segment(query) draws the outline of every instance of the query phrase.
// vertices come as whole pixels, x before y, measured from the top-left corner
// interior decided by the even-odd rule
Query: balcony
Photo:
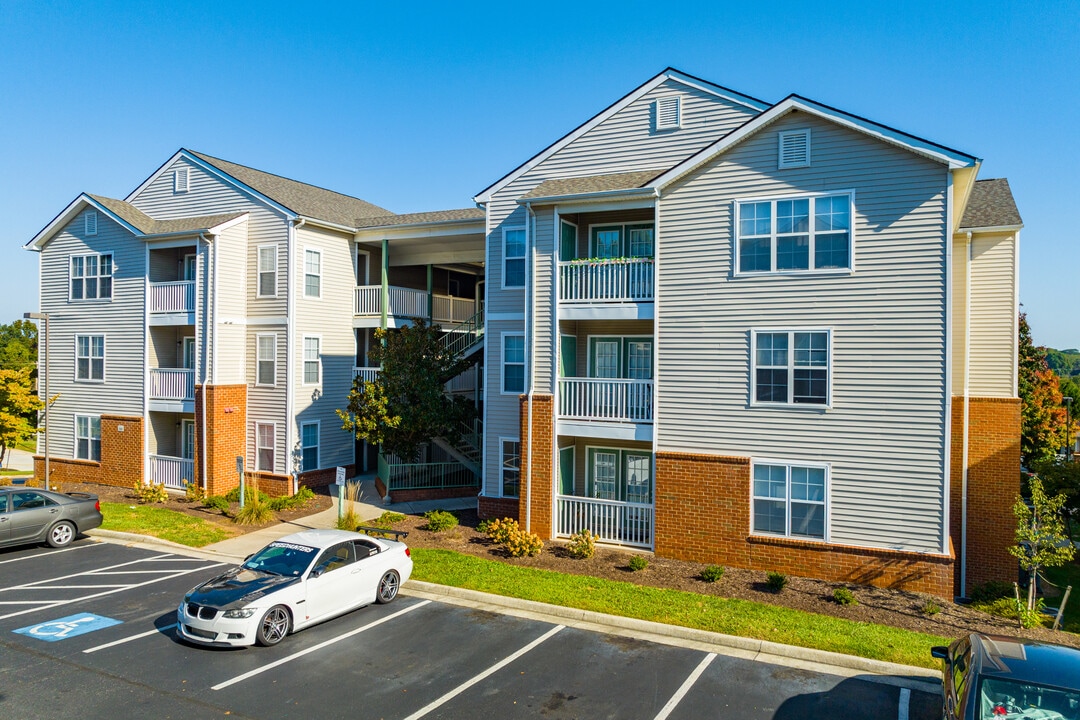
[[[598,541],[651,549],[653,545],[654,509],[653,505],[562,495],[557,495],[556,535],[567,538],[583,529],[588,529],[598,536]]]
[[[159,369],[150,370],[150,388],[149,392],[150,410],[162,412],[177,412],[190,413],[194,412],[195,380],[194,370],[188,369]]]
[[[164,324],[169,325],[184,324],[194,324],[195,300],[196,295],[194,281],[173,281],[169,282],[150,282],[150,288],[149,305],[152,324]]]
[[[429,318],[429,296],[426,290],[393,286],[389,286],[388,291],[389,302],[387,308],[388,320],[394,320],[414,317]],[[471,299],[438,294],[431,295],[432,322],[442,324],[458,324],[469,320],[476,312],[476,302]],[[356,286],[354,294],[354,318],[379,319],[382,313],[382,287],[378,285]],[[358,324],[354,321],[354,326],[360,327],[372,326],[365,323]],[[392,328],[397,323],[391,322]]]
[[[163,483],[169,489],[183,490],[186,482],[194,482],[194,460],[169,456],[155,455],[150,455],[149,472],[150,483],[159,484]]]
[[[653,380],[642,380],[603,378],[560,378],[558,382],[559,390],[559,418],[578,420],[588,420],[631,423],[653,423]]]
[[[365,382],[374,382],[380,370],[380,367],[353,367],[353,373],[354,379],[360,378]]]
[[[652,258],[614,258],[601,260],[576,260],[559,262],[559,302],[563,305],[562,315],[567,319],[609,318],[614,319],[634,318],[649,319],[653,316],[652,304],[654,300],[654,262]]]

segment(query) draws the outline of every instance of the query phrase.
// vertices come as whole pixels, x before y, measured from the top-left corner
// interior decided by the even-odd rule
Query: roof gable
[[[1017,208],[1007,178],[979,180],[974,183],[959,228],[964,229],[989,228],[1017,228],[1022,226],[1023,222]]]

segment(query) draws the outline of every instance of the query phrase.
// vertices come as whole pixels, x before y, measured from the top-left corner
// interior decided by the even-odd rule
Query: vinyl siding
[[[587,488],[588,469],[587,465],[588,449],[604,449],[635,450],[652,455],[652,449],[651,445],[639,442],[617,440],[613,439],[585,438],[566,436],[558,436],[558,450],[563,450],[568,447],[574,447],[574,486],[576,495],[584,496]],[[556,464],[556,488],[559,488],[558,467]]]
[[[1017,314],[1016,299],[1016,240],[1014,235],[1002,236],[977,236],[973,237],[971,280],[971,341],[970,394],[981,397],[1016,397]]]
[[[144,243],[99,211],[97,235],[85,236],[83,211],[51,239],[40,253],[40,310],[50,315],[48,347],[49,394],[59,396],[51,408],[50,453],[59,457],[75,457],[74,416],[110,414],[143,416],[144,375],[146,250]],[[78,254],[111,252],[114,258],[112,300],[69,301],[70,256]],[[105,335],[105,381],[92,383],[75,381],[75,335]]]
[[[235,384],[245,382],[246,342],[243,326],[235,323],[247,317],[248,293],[248,276],[255,271],[255,266],[249,268],[248,258],[249,252],[248,241],[249,223],[245,220],[225,230],[215,241],[217,261],[219,268],[216,278],[215,336],[217,365],[213,376],[219,384]],[[211,259],[215,252],[211,247]]]
[[[554,243],[554,209],[549,207],[536,210],[535,222],[536,250],[533,268],[534,286],[533,300],[536,310],[534,314],[535,326],[530,332],[531,337],[526,340],[532,347],[535,355],[534,372],[534,387],[537,392],[552,392],[555,369],[555,351],[553,331],[554,315],[552,311],[556,304],[554,266],[558,251]]]
[[[967,299],[968,269],[970,264],[968,260],[969,247],[965,238],[956,237],[953,243],[953,264],[952,277],[953,281],[952,298],[953,296],[951,326],[953,331],[952,342],[952,394],[963,395],[965,391],[965,367],[968,337]]]
[[[516,394],[502,394],[503,335],[508,332],[522,332],[522,325],[516,322],[488,321],[485,327],[486,366],[488,370],[488,381],[485,385],[485,410],[487,414],[485,423],[484,495],[498,496],[501,492],[501,449],[497,438],[518,438],[520,434],[520,396]]]
[[[941,552],[943,529],[945,380],[945,250],[947,170],[942,166],[805,114],[795,112],[756,134],[664,194],[659,211],[658,255],[658,449],[832,463],[830,507],[831,540],[837,543]],[[734,277],[732,212],[735,199],[854,190],[854,272],[849,275]],[[827,328],[832,330],[832,405],[829,410],[750,407],[750,330],[764,328]],[[811,127],[813,164],[806,168],[777,171],[777,131]]]
[[[247,418],[248,422],[248,447],[247,466],[250,471],[256,469],[256,453],[254,423],[273,423],[277,424],[274,471],[280,473],[291,472],[292,468],[288,466],[286,455],[286,392],[287,386],[286,364],[287,348],[285,326],[281,324],[247,325],[248,366],[246,375],[248,382]],[[276,381],[273,387],[256,385],[257,373],[257,335],[272,334],[277,337],[276,370]]]

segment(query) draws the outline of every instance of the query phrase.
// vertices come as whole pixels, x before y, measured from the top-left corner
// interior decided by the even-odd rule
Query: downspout
[[[535,323],[531,322],[533,302],[530,302],[532,289],[532,274],[534,259],[534,249],[530,221],[534,218],[531,203],[526,202],[527,215],[525,227],[526,239],[526,256],[528,260],[526,268],[526,282],[524,295],[525,311],[526,360],[527,424],[527,450],[528,464],[526,468],[526,511],[525,526],[526,532],[531,532],[531,490],[533,455],[532,449],[533,397],[533,349],[534,345],[532,335]]]
[[[294,342],[295,314],[295,300],[297,292],[294,286],[297,281],[303,282],[303,271],[294,275],[294,247],[297,241],[297,231],[305,225],[307,219],[300,217],[292,220],[288,226],[287,257],[287,286],[286,344],[287,348],[286,359],[286,416],[285,439],[286,474],[291,474],[291,470],[295,469],[295,459],[293,453],[293,437],[295,422],[294,374],[295,366],[294,356],[297,348]],[[290,458],[294,466],[290,469]]]
[[[961,597],[966,597],[966,575],[968,550],[967,543],[969,468],[969,440],[970,402],[969,384],[970,380],[971,324],[971,265],[973,258],[973,249],[972,234],[969,230],[966,234],[967,245],[965,263],[965,330],[964,381],[963,398],[964,406],[962,440],[962,485],[960,593]]]

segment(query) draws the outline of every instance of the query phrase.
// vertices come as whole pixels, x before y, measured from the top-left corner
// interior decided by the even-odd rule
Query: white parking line
[[[134,575],[137,574],[166,574],[176,571],[173,569],[167,569],[163,570],[132,570],[110,571],[89,571],[85,575],[96,576]]]
[[[898,711],[898,720],[908,720],[909,714],[910,699],[911,691],[907,688],[901,688],[900,691]]]
[[[27,600],[25,601],[0,601],[0,605],[25,605],[48,604],[58,602],[58,600]]]
[[[104,567],[96,570],[85,571],[19,585],[0,588],[0,592],[29,588],[37,585],[41,585],[77,577],[82,577],[95,572],[113,569],[164,558],[172,556],[170,554],[141,559]]]
[[[119,645],[145,637],[161,633],[164,634],[176,627],[176,623],[165,627],[159,628],[104,644],[81,651],[87,654],[96,652],[108,648]]]
[[[53,550],[16,558],[0,561],[0,564],[4,564],[37,558],[47,555],[51,556],[59,553],[82,549],[89,547],[95,547],[104,546],[106,543],[92,542],[57,550]]]
[[[709,653],[699,664],[660,711],[654,720],[665,720],[671,713],[699,678],[704,671],[716,657],[716,653]]]
[[[25,587],[20,589],[29,591],[36,590],[72,589],[97,589],[111,587],[126,587],[129,583],[103,583],[101,584],[79,585],[64,585],[42,586]]]
[[[417,720],[431,712],[466,690],[530,651],[564,629],[565,625],[558,625],[553,628],[543,635],[498,663],[472,678],[406,718],[405,720]]]
[[[430,603],[430,600],[425,600],[344,634],[321,643],[245,673],[213,686],[211,690],[219,690],[257,675],[313,652],[346,639],[408,613],[413,611]]]

